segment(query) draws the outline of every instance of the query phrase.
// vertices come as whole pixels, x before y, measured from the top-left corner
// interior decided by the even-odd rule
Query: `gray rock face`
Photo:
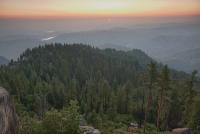
[[[17,116],[15,112],[15,109],[10,96],[9,94],[4,88],[0,87],[0,134],[14,134],[16,133],[16,129],[18,125],[17,120]]]

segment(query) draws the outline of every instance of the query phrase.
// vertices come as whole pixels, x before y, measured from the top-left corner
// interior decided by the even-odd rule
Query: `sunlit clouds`
[[[52,17],[61,16],[99,16],[103,15],[104,16],[108,15],[115,16],[119,15],[122,16],[152,16],[156,15],[163,16],[167,15],[171,16],[176,15],[196,15],[200,14],[200,0],[33,0],[0,0],[0,16],[5,16],[3,17],[10,16],[26,17],[39,16],[48,16]]]

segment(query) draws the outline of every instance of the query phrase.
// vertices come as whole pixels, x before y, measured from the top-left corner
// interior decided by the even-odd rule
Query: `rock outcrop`
[[[89,126],[80,126],[80,127],[84,134],[101,134],[101,132],[97,129],[93,128],[95,127]]]
[[[174,134],[192,134],[191,130],[188,128],[175,128],[177,129],[173,129],[172,132]]]
[[[17,115],[16,115],[14,106],[11,98],[9,94],[4,88],[0,87],[0,134],[14,134],[16,133],[16,129],[18,125],[17,120]]]

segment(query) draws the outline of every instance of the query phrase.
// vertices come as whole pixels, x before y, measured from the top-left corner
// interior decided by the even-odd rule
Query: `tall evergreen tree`
[[[142,124],[144,124],[143,129],[143,134],[145,134],[146,130],[146,126],[149,110],[151,109],[152,103],[152,93],[153,87],[156,81],[157,77],[157,71],[156,64],[153,62],[152,61],[149,65],[148,73],[149,79],[148,88],[147,103],[145,111],[144,123]]]
[[[167,92],[169,89],[170,79],[169,74],[169,70],[167,66],[168,65],[165,65],[160,75],[159,84],[160,87],[158,93],[158,101],[157,116],[156,127],[157,125],[157,131],[161,130],[160,129],[160,125],[161,123],[166,121],[167,118],[165,117],[168,112],[168,106],[166,109],[167,103],[167,99],[168,95],[167,95],[168,93]],[[164,119],[161,119],[162,118]]]
[[[188,124],[189,120],[191,116],[191,108],[193,103],[194,93],[194,89],[193,91],[194,85],[195,84],[197,80],[197,76],[195,75],[197,75],[197,71],[195,69],[192,73],[190,78],[187,82],[187,87],[186,94],[185,103],[184,118],[185,116],[184,121],[185,122],[183,123]]]

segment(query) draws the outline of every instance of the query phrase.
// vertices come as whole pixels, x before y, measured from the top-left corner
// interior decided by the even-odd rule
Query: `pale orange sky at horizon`
[[[169,16],[196,15],[200,15],[200,0],[33,0],[0,0],[0,17],[51,17],[74,16]]]

